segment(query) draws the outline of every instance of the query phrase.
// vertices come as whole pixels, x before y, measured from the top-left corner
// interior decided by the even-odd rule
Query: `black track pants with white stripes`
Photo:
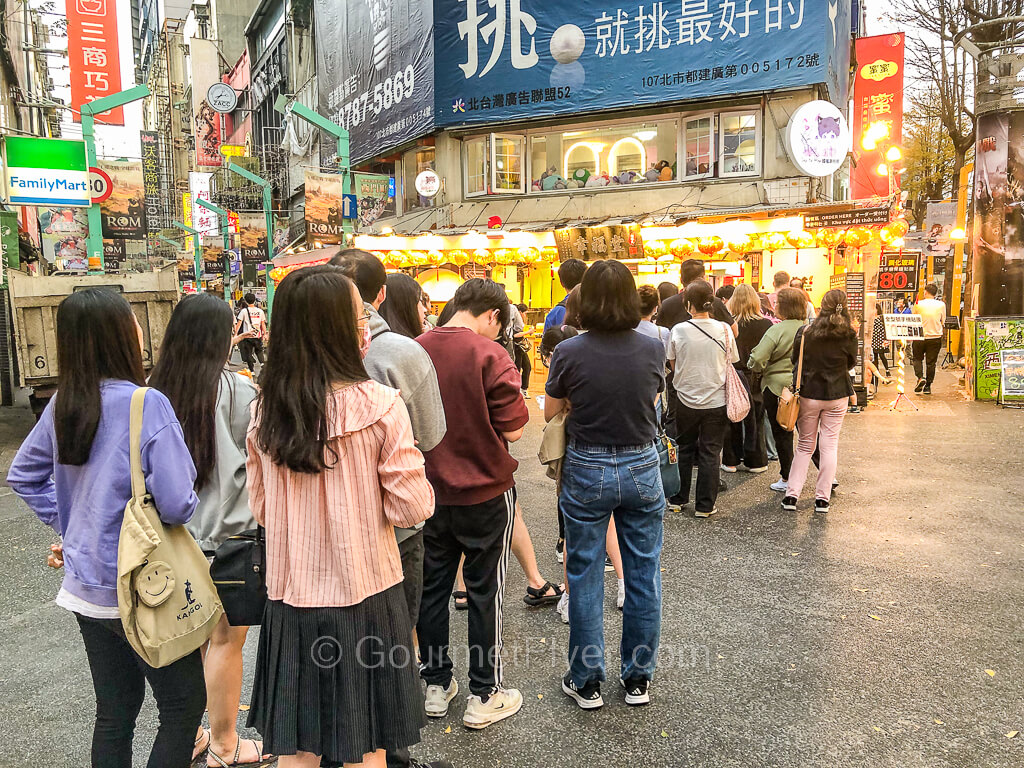
[[[516,493],[514,487],[498,497],[478,504],[461,506],[437,505],[434,514],[424,525],[424,587],[417,628],[422,676],[428,685],[440,685],[447,688],[456,665],[468,665],[471,693],[485,697],[502,683],[501,653],[503,592],[511,545]],[[469,598],[468,646],[456,641],[453,652],[450,648],[449,604],[460,560],[465,553],[463,573]]]

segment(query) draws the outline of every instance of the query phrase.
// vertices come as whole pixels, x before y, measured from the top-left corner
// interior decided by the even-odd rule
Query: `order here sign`
[[[84,141],[59,139],[7,136],[4,140],[4,195],[10,205],[85,207],[90,205],[89,175]]]

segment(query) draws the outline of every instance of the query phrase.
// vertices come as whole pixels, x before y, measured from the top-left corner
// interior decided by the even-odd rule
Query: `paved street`
[[[650,707],[634,711],[625,707],[616,684],[605,685],[606,707],[597,713],[583,713],[559,691],[568,631],[552,609],[528,610],[521,601],[525,583],[517,563],[511,566],[505,614],[507,682],[522,689],[527,702],[519,716],[479,733],[468,732],[461,726],[461,696],[447,720],[430,722],[415,756],[446,756],[460,766],[792,766],[1007,767],[1024,765],[1024,735],[1010,739],[1006,734],[1024,729],[1024,658],[1020,652],[1024,494],[1024,413],[961,400],[950,373],[941,372],[934,397],[921,402],[921,412],[892,414],[879,408],[848,417],[843,429],[839,491],[831,515],[814,517],[805,500],[797,514],[779,511],[777,495],[766,488],[775,476],[732,475],[718,515],[708,521],[675,515],[665,523],[663,652]],[[70,615],[52,604],[60,576],[43,565],[52,536],[5,487],[0,490],[0,744],[0,766],[86,766],[93,702],[83,647]],[[553,489],[536,460],[541,415],[532,403],[534,422],[513,452],[520,458],[519,491],[544,574],[552,580],[561,580],[554,554],[556,531]],[[31,420],[26,410],[0,411],[0,448],[4,472]],[[616,678],[619,619],[609,574],[606,608],[610,677]],[[140,745],[149,746],[156,719],[148,705],[139,723]],[[452,624],[457,638],[465,638],[464,613]],[[245,652],[249,669],[256,649],[253,641]],[[458,678],[466,688],[465,665]]]

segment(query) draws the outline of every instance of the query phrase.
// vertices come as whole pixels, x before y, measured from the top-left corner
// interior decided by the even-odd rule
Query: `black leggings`
[[[880,360],[887,376],[889,374],[890,368],[887,356],[887,350],[883,348],[873,348],[873,361],[877,367]]]
[[[532,365],[529,352],[523,349],[517,344],[514,348],[514,359],[516,367],[520,371],[522,380],[521,389],[526,390],[529,388],[530,378],[532,370]]]
[[[144,701],[146,680],[150,683],[159,713],[159,727],[146,768],[181,768],[190,764],[197,732],[206,704],[206,694],[202,658],[198,650],[163,668],[151,668],[133,650],[125,638],[120,619],[94,619],[75,614],[82,635],[93,680],[96,699],[96,713],[91,756],[91,768],[132,768],[132,746],[135,723]]]
[[[779,402],[779,397],[766,388],[763,393],[765,411],[768,415],[772,434],[776,445],[776,451],[780,465],[780,478],[787,482],[794,457],[794,433],[782,428],[777,419]]]

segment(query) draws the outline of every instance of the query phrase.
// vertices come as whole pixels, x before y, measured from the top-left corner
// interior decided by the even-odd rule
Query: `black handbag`
[[[265,574],[265,536],[263,527],[258,527],[227,538],[216,551],[209,571],[216,587],[230,625],[235,626],[251,626],[261,624],[267,597]]]

